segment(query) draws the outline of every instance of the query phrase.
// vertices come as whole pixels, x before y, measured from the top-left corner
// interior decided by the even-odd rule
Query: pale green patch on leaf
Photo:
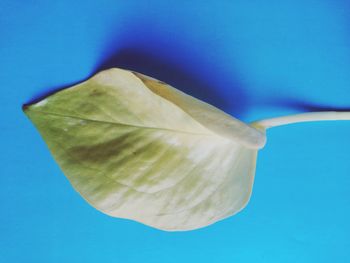
[[[35,125],[46,142],[53,156],[72,185],[93,207],[111,216],[132,219],[159,229],[172,231],[189,230],[206,226],[240,211],[247,203],[251,194],[255,171],[257,151],[264,146],[266,140],[265,129],[277,125],[275,119],[258,122],[248,125],[230,116],[216,108],[192,97],[164,83],[141,74],[125,70],[114,68],[99,73],[90,79],[80,84],[58,92],[35,104],[25,107],[25,112]]]

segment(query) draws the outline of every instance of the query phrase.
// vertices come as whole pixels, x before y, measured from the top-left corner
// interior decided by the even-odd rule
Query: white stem
[[[256,121],[250,124],[254,126],[267,129],[272,127],[302,122],[321,121],[347,120],[350,120],[350,112],[324,111],[326,112],[315,112],[305,113],[274,118],[257,121]]]

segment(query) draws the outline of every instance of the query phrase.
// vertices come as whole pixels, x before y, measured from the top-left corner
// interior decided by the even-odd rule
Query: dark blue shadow
[[[37,102],[63,89],[70,87],[83,81],[102,70],[108,69],[114,67],[118,67],[135,71],[145,74],[165,82],[182,91],[217,107],[232,114],[237,117],[242,116],[247,106],[247,100],[243,91],[237,81],[230,74],[230,97],[220,92],[220,86],[215,86],[209,83],[214,75],[200,75],[192,73],[179,63],[173,62],[166,58],[149,54],[145,51],[139,50],[136,48],[124,48],[106,56],[97,66],[93,71],[93,73],[83,80],[55,87],[36,95],[27,103],[22,106],[24,107]],[[213,72],[213,74],[220,74],[220,72]],[[235,100],[232,98],[240,98]]]
[[[241,98],[234,103],[233,104],[231,99],[219,93],[220,87],[209,84],[211,76],[205,76],[203,75],[199,77],[187,70],[179,64],[170,61],[164,58],[158,57],[136,49],[127,48],[118,51],[114,54],[108,57],[97,67],[97,71],[114,67],[118,67],[128,69],[145,74],[165,82],[182,91],[193,96],[209,103],[223,110],[229,111],[234,114],[238,115],[242,114],[245,107],[245,97],[242,91],[238,85],[232,85],[231,91],[232,97],[236,97]]]
[[[284,98],[280,97],[282,98],[276,98],[268,101],[266,104],[273,107],[280,107],[286,109],[291,109],[300,112],[332,111],[346,112],[350,111],[350,107],[338,107],[327,105],[311,103],[304,100],[292,98]]]
[[[198,53],[199,48],[192,43],[198,43],[193,40],[193,36],[179,32],[164,31],[161,27],[155,26],[158,21],[152,21],[152,18],[138,18],[133,21],[128,21],[122,33],[120,27],[116,33],[112,31],[105,44],[104,50],[102,50],[100,60],[96,65],[95,72],[114,67],[118,67],[132,70],[149,76],[165,82],[186,93],[213,105],[236,116],[242,116],[248,106],[248,101],[244,88],[235,74],[234,69],[227,70],[228,74],[224,74],[218,65],[212,62],[212,58],[215,58],[217,50],[213,49],[206,52]]]

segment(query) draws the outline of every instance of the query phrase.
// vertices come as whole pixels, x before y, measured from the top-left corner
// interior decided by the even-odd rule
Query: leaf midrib
[[[89,119],[78,116],[68,115],[44,111],[30,109],[28,110],[34,113],[40,113],[55,116],[80,120],[90,122],[95,122],[99,123],[116,125],[128,127],[132,127],[141,129],[145,129],[160,130],[170,132],[181,133],[191,135],[213,137],[224,139],[220,136],[213,134],[198,133],[185,131],[181,130],[177,130],[165,128],[155,127],[140,126],[132,124],[120,123],[118,123],[110,121],[104,121],[93,119]]]

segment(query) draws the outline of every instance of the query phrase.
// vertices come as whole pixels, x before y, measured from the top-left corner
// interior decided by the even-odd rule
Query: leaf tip
[[[22,111],[25,113],[29,110],[30,104],[23,104],[22,107]]]

